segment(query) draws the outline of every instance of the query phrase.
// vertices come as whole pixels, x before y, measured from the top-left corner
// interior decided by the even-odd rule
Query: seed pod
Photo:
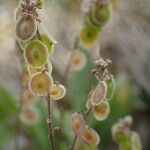
[[[28,125],[34,125],[38,123],[39,121],[39,116],[38,112],[34,107],[30,105],[31,106],[25,107],[24,106],[21,112],[19,117],[22,122]]]
[[[86,108],[89,109],[90,109],[92,105],[91,102],[91,97],[87,100],[86,104]]]
[[[58,100],[62,99],[65,95],[66,93],[66,89],[63,85],[59,84],[53,84],[50,90],[50,92],[52,100]]]
[[[16,23],[15,30],[17,39],[23,41],[28,41],[32,39],[35,34],[37,30],[37,24],[35,20],[32,16],[29,15],[25,17],[23,16],[19,17]]]
[[[49,52],[49,54],[52,54],[54,49],[55,41],[47,35],[45,34],[41,34],[40,36],[42,41],[46,46]]]
[[[98,85],[95,89],[95,90],[92,95],[92,102],[91,100],[92,105],[98,105],[105,99],[107,92],[107,86],[105,82],[104,81],[100,81]]]
[[[37,0],[36,5],[37,3],[36,7],[37,5],[37,8],[42,9],[43,5],[44,5],[44,1],[42,0]]]
[[[132,150],[142,150],[142,145],[140,137],[138,133],[133,131],[131,134],[131,142]]]
[[[81,137],[84,141],[91,145],[97,146],[99,144],[100,140],[100,138],[96,131],[94,129],[90,128],[86,127],[88,128],[84,128],[82,132]]]
[[[85,127],[85,122],[84,118],[81,114],[77,113],[75,113],[72,115],[71,122],[71,127],[75,135],[77,135],[81,134],[81,132]]]
[[[113,96],[115,89],[115,82],[114,78],[109,79],[111,80],[106,80],[107,88],[107,93],[106,98],[107,100],[111,100]]]
[[[48,72],[43,72],[41,73],[37,73],[32,76],[29,82],[29,88],[33,94],[40,96],[44,96],[45,95],[49,92],[51,87],[53,84],[53,80],[51,76]]]
[[[94,116],[97,120],[102,121],[106,119],[107,119],[108,116],[110,112],[110,107],[108,102],[104,101],[102,102],[98,105],[93,106],[92,108]]]
[[[131,146],[131,144],[129,140],[125,141],[124,141],[120,143],[119,144],[119,150],[133,150]]]
[[[33,67],[40,68],[44,67],[48,61],[48,57],[49,58],[47,47],[40,41],[38,40],[34,40],[30,42],[29,42],[26,47],[24,53],[24,57],[27,63]]]
[[[99,30],[90,26],[85,26],[82,30],[80,36],[81,43],[84,47],[89,48],[91,48],[94,44],[96,40],[97,39],[99,34]]]
[[[41,68],[35,68],[31,66],[27,66],[29,74],[31,75],[36,73],[39,72],[43,72],[45,69],[50,75],[52,72],[52,65],[50,61],[47,63],[47,67],[45,66]]]
[[[70,61],[71,69],[75,71],[79,71],[83,69],[87,63],[87,60],[85,54],[83,52],[76,50],[77,51],[73,51],[70,57]]]

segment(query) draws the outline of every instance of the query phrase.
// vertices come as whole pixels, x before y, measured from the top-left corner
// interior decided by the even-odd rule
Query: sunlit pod
[[[84,128],[82,132],[81,137],[84,141],[91,145],[97,146],[99,144],[100,140],[100,138],[98,134],[94,129],[86,127],[87,128]]]
[[[25,70],[23,70],[21,79],[22,85],[23,87],[27,87],[28,85],[28,81],[29,83],[30,76],[26,68],[23,69]]]
[[[106,98],[107,100],[111,100],[114,94],[115,88],[115,82],[114,78],[109,79],[111,80],[106,80],[107,88],[107,93]]]
[[[96,150],[95,146],[89,144],[82,140],[83,139],[77,138],[74,148],[74,150]]]
[[[80,36],[80,40],[82,45],[87,48],[91,48],[94,44],[96,40],[97,39],[99,34],[99,30],[93,27],[89,26],[85,26],[82,30]]]
[[[38,73],[37,73],[33,75],[32,76],[29,82],[29,88],[33,94],[40,96],[44,96],[45,95],[49,92],[51,87],[53,84],[53,80],[51,76],[48,72],[44,71],[46,72]]]
[[[105,82],[106,81],[100,81],[96,88],[95,89],[95,90],[92,95],[92,102],[91,100],[92,105],[98,105],[106,98],[107,90],[107,86]]]
[[[62,99],[65,95],[66,93],[66,89],[63,85],[59,84],[53,84],[50,90],[50,93],[52,100],[58,100]]]
[[[75,114],[72,114],[71,123],[71,127],[75,135],[77,135],[81,134],[81,132],[85,127],[85,122],[84,118],[81,114],[77,113],[73,113]]]
[[[92,108],[94,116],[97,120],[102,121],[106,119],[107,119],[108,116],[110,112],[110,107],[108,102],[104,101],[102,102],[98,105],[93,106]]]
[[[26,90],[25,90],[22,97],[23,105],[24,106],[29,105],[34,102],[35,98],[35,97],[32,92],[28,89]]]
[[[25,17],[23,16],[18,18],[16,24],[15,28],[16,36],[18,40],[27,41],[32,39],[35,34],[37,30],[37,24],[35,20],[32,16],[29,15]]]
[[[53,54],[52,53],[54,49],[55,41],[46,34],[41,34],[40,36],[42,41],[46,46],[48,48],[49,54]]]
[[[87,60],[86,55],[82,52],[77,50],[75,51],[74,51],[71,53],[70,60],[71,69],[75,71],[79,71],[83,69],[86,65],[87,64]]]
[[[34,41],[29,42],[26,47],[24,53],[24,57],[27,63],[33,67],[39,68],[43,67],[47,64],[49,56],[47,48],[41,41],[37,40],[32,40]]]
[[[138,133],[133,131],[131,134],[131,142],[132,150],[142,150],[142,145],[140,137]]]
[[[46,64],[47,65],[40,68],[35,68],[29,65],[27,66],[29,74],[31,75],[36,73],[39,72],[43,72],[45,69],[50,75],[52,72],[52,65],[50,61]]]
[[[89,109],[92,107],[91,100],[92,98],[91,97],[87,100],[86,104],[86,108]]]
[[[23,124],[24,123],[28,125],[34,125],[38,123],[39,121],[39,114],[37,110],[32,106],[31,105],[27,107],[23,107],[23,109],[22,109],[20,114],[19,117]]]

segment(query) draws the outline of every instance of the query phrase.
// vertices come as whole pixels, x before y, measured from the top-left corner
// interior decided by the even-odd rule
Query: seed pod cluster
[[[104,25],[106,24],[110,17],[109,3],[105,1],[105,2],[101,0],[93,0],[95,1],[91,1],[90,4],[89,8],[85,15],[85,19],[84,26],[81,31],[80,38],[81,43],[84,47],[89,48],[91,48],[94,44],[98,38],[99,35]]]
[[[133,122],[133,118],[131,116],[127,116],[122,119],[121,119],[112,126],[112,137],[115,142],[119,144],[119,149],[122,150],[130,149],[133,150],[142,150],[142,146],[140,137],[138,133],[134,131],[131,130],[132,122]]]

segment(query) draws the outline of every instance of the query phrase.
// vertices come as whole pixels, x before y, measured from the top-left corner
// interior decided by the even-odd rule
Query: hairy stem
[[[51,100],[50,93],[48,93],[47,98],[47,103],[48,117],[48,124],[49,132],[48,136],[50,141],[50,146],[52,150],[56,149],[54,147],[54,141],[53,132],[53,128],[51,118]]]

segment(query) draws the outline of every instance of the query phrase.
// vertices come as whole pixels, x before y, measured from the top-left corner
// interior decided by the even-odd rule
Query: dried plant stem
[[[56,149],[54,147],[54,141],[53,132],[53,128],[51,118],[51,100],[50,93],[48,93],[46,100],[47,98],[47,103],[48,117],[48,125],[49,131],[48,138],[49,136],[51,150],[52,150]]]
[[[74,150],[75,144],[77,139],[77,135],[75,135],[73,141],[72,145],[70,149],[70,150]]]

